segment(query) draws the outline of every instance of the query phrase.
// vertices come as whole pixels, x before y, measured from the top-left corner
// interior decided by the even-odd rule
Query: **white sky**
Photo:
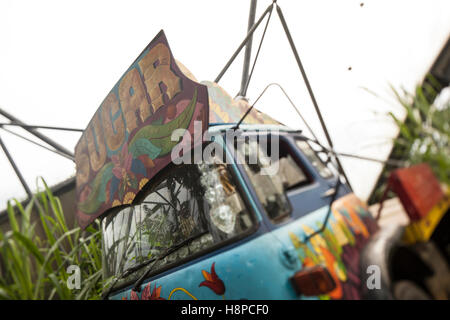
[[[84,128],[108,92],[131,63],[160,29],[164,29],[175,58],[180,61],[200,80],[213,80],[245,36],[250,1],[214,1],[208,0],[174,1],[40,1],[0,0],[0,107],[29,124],[49,125]],[[337,150],[385,159],[391,147],[387,142],[397,134],[395,128],[385,115],[388,110],[402,115],[391,94],[389,85],[411,89],[420,81],[436,57],[450,33],[450,0],[344,0],[279,1]],[[283,86],[318,134],[320,126],[278,18],[274,11],[248,93],[251,102],[269,82],[278,82]],[[42,176],[52,185],[75,174],[73,162],[0,131],[1,136],[31,188],[35,190],[36,176]],[[379,164],[357,160],[342,159],[356,193],[364,199],[368,196],[381,169]],[[272,87],[256,107],[291,127],[304,127],[279,90]],[[0,209],[5,207],[5,201],[12,197],[23,198],[25,194],[5,156],[0,151]],[[239,91],[243,52],[219,84],[233,96]],[[72,151],[81,134],[40,130]],[[272,1],[259,0],[257,10],[257,19]],[[255,33],[253,55],[256,51],[263,26]],[[387,99],[376,98],[362,88],[367,88]],[[15,129],[22,134],[32,137],[20,129]],[[7,120],[0,116],[0,122]]]

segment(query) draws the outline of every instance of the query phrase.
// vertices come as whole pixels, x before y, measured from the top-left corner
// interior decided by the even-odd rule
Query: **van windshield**
[[[189,239],[193,239],[186,244],[162,259],[154,266],[154,270],[185,261],[194,255],[238,236],[251,228],[254,223],[253,217],[249,213],[238,191],[235,183],[226,165],[219,163],[214,164],[182,165],[168,167],[164,173],[149,189],[142,202],[137,205],[125,208],[116,213],[105,217],[102,221],[104,264],[105,272],[108,276],[112,275],[119,276],[124,272],[145,262],[157,258],[168,250]]]

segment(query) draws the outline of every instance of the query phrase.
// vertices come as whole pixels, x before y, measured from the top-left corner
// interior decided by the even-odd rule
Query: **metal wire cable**
[[[60,127],[50,126],[34,125],[30,125],[19,123],[15,123],[11,122],[13,123],[0,123],[0,127],[5,126],[18,126],[23,128],[38,129],[45,129],[56,130],[67,131],[82,132],[85,130],[76,128]]]
[[[389,159],[383,160],[365,156],[357,155],[349,153],[338,152],[332,148],[325,147],[324,145],[319,142],[312,129],[308,124],[297,107],[282,86],[278,83],[273,82],[267,85],[259,95],[255,101],[239,121],[233,128],[235,130],[239,128],[240,124],[244,121],[246,117],[251,111],[256,104],[265,93],[267,89],[273,86],[278,86],[290,103],[291,105],[302,120],[314,138],[314,139],[309,138],[303,135],[302,136],[304,139],[314,143],[320,147],[323,151],[334,156],[339,156],[375,162],[392,165],[392,166],[401,167],[405,166],[405,163],[402,161]]]
[[[315,140],[318,140],[312,129],[308,124],[292,100],[284,89],[279,83],[274,82],[269,84],[268,84],[263,90],[249,109],[243,116],[236,126],[235,127],[236,130],[242,122],[254,106],[264,94],[270,86],[277,86],[282,92],[288,100],[291,105],[299,116]]]
[[[64,157],[70,160],[74,161],[74,157],[69,156],[64,153],[60,152],[57,150],[49,148],[32,140],[21,135],[5,128],[0,124],[0,128],[9,133],[18,137],[31,143],[47,150]]]
[[[70,156],[74,156],[73,152],[72,152],[61,145],[40,132],[33,128],[26,127],[26,124],[11,114],[2,109],[0,105],[0,115],[8,119],[11,123],[23,125],[22,126],[23,129],[29,132],[38,138],[42,141],[51,146],[57,150],[66,154]]]

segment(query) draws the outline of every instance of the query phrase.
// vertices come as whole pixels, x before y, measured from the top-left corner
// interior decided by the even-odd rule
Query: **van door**
[[[319,299],[358,299],[362,297],[360,270],[360,253],[370,237],[378,228],[367,207],[345,185],[338,188],[337,179],[305,140],[290,134],[270,135],[253,139],[250,133],[238,152],[245,160],[240,167],[253,195],[258,201],[264,222],[280,246],[280,258],[288,268],[292,269],[289,279],[302,270],[315,266],[325,266],[335,283],[335,288],[329,292],[318,295]],[[250,163],[252,159],[259,159],[254,163]]]

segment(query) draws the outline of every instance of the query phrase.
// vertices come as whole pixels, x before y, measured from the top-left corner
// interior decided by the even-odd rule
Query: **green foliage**
[[[6,232],[0,230],[0,299],[100,299],[103,287],[110,283],[110,280],[102,280],[101,234],[98,222],[93,226],[88,227],[85,231],[81,231],[79,227],[69,229],[66,223],[60,200],[52,194],[44,180],[44,191],[38,191],[24,209],[19,201],[14,200],[15,207],[8,201],[7,211],[10,224],[10,230]],[[67,280],[70,275],[65,271],[69,265],[76,265],[80,267],[81,275],[81,289],[68,289]]]
[[[389,159],[404,161],[407,166],[421,163],[425,163],[429,164],[437,178],[443,183],[450,184],[450,101],[446,101],[439,109],[433,102],[438,93],[435,88],[440,86],[430,75],[424,84],[417,87],[414,93],[410,93],[405,90],[398,90],[392,88],[394,95],[405,111],[406,117],[404,122],[397,118],[393,113],[389,113],[390,118],[395,122],[399,129],[399,136],[395,139],[393,149]],[[391,171],[397,168],[386,164],[379,182],[371,199],[371,203],[379,201],[384,190],[386,181]]]

